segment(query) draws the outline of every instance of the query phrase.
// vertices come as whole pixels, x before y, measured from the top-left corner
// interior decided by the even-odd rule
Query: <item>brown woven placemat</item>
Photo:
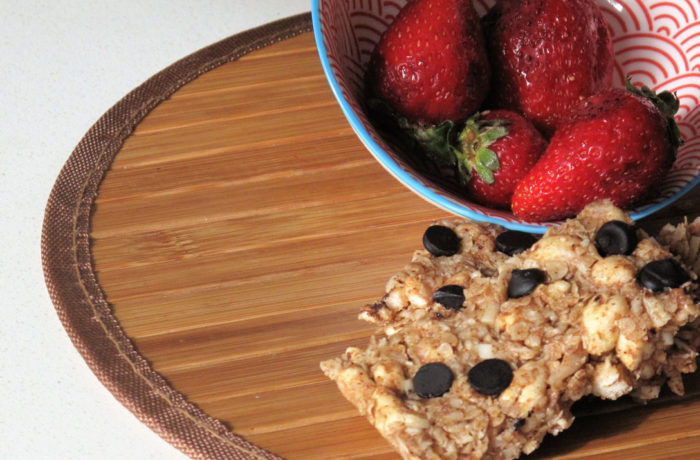
[[[128,137],[151,110],[193,79],[223,64],[234,61],[253,51],[311,30],[311,19],[308,13],[278,21],[232,36],[186,57],[163,70],[132,91],[102,116],[84,136],[70,156],[59,175],[50,195],[45,212],[41,244],[44,273],[49,293],[68,335],[91,369],[109,391],[139,419],[167,441],[191,457],[220,459],[279,458],[237,435],[221,422],[206,414],[169,385],[137,350],[122,329],[97,281],[91,255],[90,240],[90,218],[101,180]]]

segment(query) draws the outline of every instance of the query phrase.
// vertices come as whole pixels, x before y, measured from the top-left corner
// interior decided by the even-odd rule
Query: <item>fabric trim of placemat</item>
[[[178,61],[160,72],[132,91],[102,116],[90,129],[76,147],[62,169],[49,197],[43,224],[41,246],[43,268],[47,287],[60,319],[73,343],[94,373],[110,392],[140,420],[168,442],[192,458],[233,459],[275,459],[279,457],[249,442],[190,402],[159,375],[134,346],[119,324],[97,280],[91,255],[90,238],[91,214],[101,181],[125,141],[149,112],[187,83],[221,65],[236,60],[253,51],[312,30],[311,17],[306,13],[267,24],[222,40]]]

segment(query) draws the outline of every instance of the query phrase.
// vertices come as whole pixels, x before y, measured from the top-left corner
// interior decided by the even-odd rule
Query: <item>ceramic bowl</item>
[[[626,76],[657,91],[667,90],[676,93],[680,101],[680,109],[676,117],[684,141],[673,167],[660,185],[656,199],[629,211],[635,220],[648,216],[678,199],[700,181],[700,42],[700,3],[696,0],[676,0],[672,2],[657,0],[596,0],[612,30],[615,56],[614,85],[623,87]],[[396,148],[379,134],[363,110],[363,76],[371,54],[381,35],[405,4],[407,0],[312,0],[312,17],[316,43],[326,77],[341,108],[358,137],[379,163],[403,184],[426,200],[450,212],[473,220],[495,223],[511,229],[541,233],[556,222],[535,223],[519,220],[508,211],[489,208],[470,201],[423,174],[402,158]],[[475,7],[481,16],[494,4],[495,0],[474,0]]]

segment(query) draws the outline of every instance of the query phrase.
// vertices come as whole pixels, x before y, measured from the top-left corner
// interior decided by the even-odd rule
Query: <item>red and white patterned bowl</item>
[[[611,27],[615,57],[614,84],[622,87],[626,76],[657,91],[667,90],[676,93],[680,101],[680,109],[676,117],[684,141],[673,167],[660,186],[660,193],[656,199],[630,211],[635,220],[643,218],[676,200],[700,181],[700,0],[596,0]],[[453,213],[475,220],[496,223],[512,229],[534,232],[543,232],[554,223],[532,223],[517,219],[510,212],[485,207],[449,191],[411,167],[377,132],[362,109],[363,75],[371,54],[382,34],[408,0],[312,0],[312,16],[316,41],[325,74],[344,113],[362,142],[381,164],[401,182],[426,200]],[[473,0],[476,10],[483,15],[496,0]]]

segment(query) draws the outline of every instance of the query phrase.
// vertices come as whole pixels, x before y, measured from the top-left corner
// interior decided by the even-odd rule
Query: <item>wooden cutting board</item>
[[[289,459],[397,459],[397,455],[321,373],[318,362],[341,353],[348,345],[363,346],[374,329],[355,317],[362,305],[379,297],[389,276],[408,263],[428,222],[447,215],[408,191],[381,168],[359,142],[338,107],[325,80],[310,32],[253,52],[210,71],[182,87],[147,116],[126,141],[102,181],[91,220],[91,251],[97,278],[121,326],[141,354],[179,393],[256,445]],[[700,401],[691,382],[691,397],[629,409],[605,405],[613,414],[581,417],[568,432],[556,438],[547,438],[537,456],[620,458],[689,458],[700,451]],[[697,212],[695,193],[658,218]]]

